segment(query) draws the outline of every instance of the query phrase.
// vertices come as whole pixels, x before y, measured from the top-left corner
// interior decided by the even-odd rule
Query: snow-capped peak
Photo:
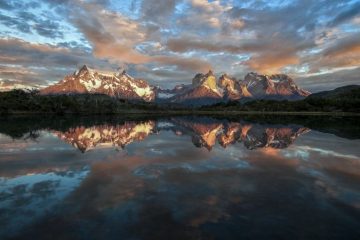
[[[137,100],[153,101],[155,97],[155,94],[150,85],[145,80],[135,79],[129,75],[124,70],[122,73],[118,73],[109,71],[95,70],[85,65],[71,75],[66,77],[61,81],[59,83],[42,90],[43,93],[51,94],[68,93],[101,93],[121,98]]]

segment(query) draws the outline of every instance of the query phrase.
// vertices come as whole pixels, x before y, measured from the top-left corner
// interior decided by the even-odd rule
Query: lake
[[[123,117],[54,117],[48,116],[0,118],[0,239],[360,239],[360,132],[359,119],[351,117],[307,116],[275,116],[246,115],[232,118],[198,116],[156,117],[141,116]]]

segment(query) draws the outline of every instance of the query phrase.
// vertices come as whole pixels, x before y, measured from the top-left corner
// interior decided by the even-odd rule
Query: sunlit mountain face
[[[116,239],[120,236],[124,239],[238,239],[244,238],[269,239],[303,238],[330,239],[358,239],[360,226],[360,156],[359,151],[360,133],[356,118],[349,117],[293,116],[248,116],[228,118],[191,116],[150,118],[142,116],[137,119],[111,116],[95,117],[56,117],[52,118],[12,117],[0,120],[0,223],[0,239],[47,239],[55,237],[61,239]]]
[[[0,5],[0,90],[4,91],[16,88],[44,88],[55,84],[64,79],[70,80],[73,73],[85,65],[102,73],[102,82],[90,81],[83,86],[68,81],[60,90],[90,91],[96,90],[113,95],[125,95],[130,98],[150,100],[154,98],[154,93],[147,84],[169,90],[181,84],[190,85],[194,76],[199,73],[206,74],[211,68],[216,78],[220,78],[225,73],[237,80],[243,80],[248,73],[255,72],[274,80],[271,76],[280,76],[285,73],[294,80],[298,87],[291,90],[301,94],[332,89],[345,85],[358,84],[360,55],[359,50],[360,27],[359,2],[355,0],[335,0],[329,1],[307,0],[264,1],[252,0],[237,1],[229,0],[109,0],[105,1],[83,0],[51,1],[47,0],[3,0]],[[239,94],[245,95],[253,94],[241,84],[229,84],[224,81],[227,91],[224,95],[231,99],[239,99]],[[218,98],[219,92],[209,92],[207,88],[200,87],[196,90],[198,94],[206,94],[213,98]],[[143,81],[128,81],[127,76],[114,76],[110,73],[122,73],[124,69],[132,76]],[[285,83],[274,89],[282,94],[289,94],[289,89]],[[273,88],[267,88],[268,92],[275,93]],[[252,90],[259,94],[258,90],[255,86]],[[122,83],[123,87],[119,87],[116,83]],[[52,93],[54,87],[47,90]]]
[[[300,100],[305,98],[312,93],[298,87],[292,78],[284,74],[271,75],[271,76],[254,73],[250,73],[246,75],[244,80],[238,80],[226,74],[224,74],[217,79],[211,70],[205,74],[199,73],[194,76],[191,84],[185,84],[177,85],[172,89],[167,89],[157,86],[153,86],[143,79],[136,79],[127,74],[125,70],[121,72],[105,72],[90,68],[85,65],[80,69],[69,75],[57,83],[39,90],[39,94],[47,96],[52,95],[95,94],[102,94],[126,101],[135,102],[143,101],[148,102],[155,102],[161,104],[179,104],[183,106],[197,106],[210,105],[216,103],[238,100],[243,102],[262,99],[271,100]]]

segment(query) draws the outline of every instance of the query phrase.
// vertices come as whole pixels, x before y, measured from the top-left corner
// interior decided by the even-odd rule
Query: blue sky
[[[85,64],[98,69],[111,70],[126,69],[132,75],[146,80],[153,84],[165,87],[171,87],[181,83],[190,83],[194,74],[212,69],[218,74],[226,72],[241,80],[247,72],[254,71],[265,74],[283,72],[293,77],[299,85],[312,91],[323,90],[349,84],[359,83],[360,43],[360,1],[334,0],[293,0],[283,1],[247,0],[243,1],[169,0],[51,0],[0,0],[0,89],[4,90],[19,87],[44,86],[56,82]]]

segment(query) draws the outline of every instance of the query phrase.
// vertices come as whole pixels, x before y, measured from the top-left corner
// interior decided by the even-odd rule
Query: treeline
[[[211,110],[248,111],[275,112],[345,112],[360,113],[360,88],[351,89],[351,90],[327,97],[326,96],[318,95],[310,96],[303,100],[295,101],[289,101],[285,100],[281,101],[271,100],[257,100],[245,102],[237,101],[230,101],[226,103],[219,103],[209,106],[204,106],[199,109],[204,110]]]
[[[159,113],[161,114],[165,112],[174,113],[178,112],[195,114],[199,111],[247,111],[270,112],[345,112],[360,113],[360,87],[346,91],[342,91],[338,94],[331,94],[323,95],[319,94],[311,95],[304,100],[296,101],[257,100],[244,102],[238,101],[223,102],[208,106],[204,106],[197,108],[186,107],[167,103],[160,104],[138,101],[137,102],[120,99],[101,94],[85,94],[51,95],[42,95],[35,91],[14,90],[7,92],[0,92],[0,115],[9,115],[19,113],[42,113],[65,114],[69,113],[76,114],[112,114],[138,112],[141,113]]]
[[[0,92],[0,114],[5,115],[20,113],[45,113],[64,114],[68,113],[83,114],[111,114],[132,111],[156,110],[160,108],[153,103],[141,102],[129,102],[125,100],[114,98],[106,95],[98,94],[81,94],[59,95],[41,95],[36,91],[13,90],[6,92]]]

